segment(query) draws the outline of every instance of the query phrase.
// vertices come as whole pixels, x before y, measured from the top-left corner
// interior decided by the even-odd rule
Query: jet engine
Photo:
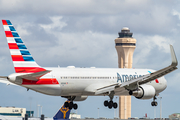
[[[132,95],[139,99],[150,99],[154,97],[156,93],[155,88],[153,86],[149,85],[143,85],[139,86],[139,89],[134,91],[129,91],[129,95]]]
[[[86,100],[88,96],[76,96],[74,100],[75,101],[82,101]]]

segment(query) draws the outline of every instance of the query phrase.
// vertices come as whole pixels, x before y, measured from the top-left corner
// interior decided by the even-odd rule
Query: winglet
[[[177,66],[178,64],[178,62],[175,54],[174,49],[172,45],[170,45],[170,49],[171,53],[172,62],[171,66]]]

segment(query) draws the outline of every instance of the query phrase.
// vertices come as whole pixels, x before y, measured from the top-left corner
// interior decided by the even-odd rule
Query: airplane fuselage
[[[37,81],[23,79],[16,81],[9,79],[11,83],[12,82],[19,85],[35,91],[40,92],[44,94],[55,96],[80,96],[84,95],[91,96],[89,95],[94,96],[97,89],[106,86],[119,83],[120,84],[127,81],[149,74],[150,72],[154,72],[154,70],[148,69],[129,69],[109,68],[78,68],[71,67],[67,68],[44,68],[52,71],[43,76]],[[146,84],[154,87],[156,91],[156,95],[163,91],[166,87],[167,86],[166,81],[164,77],[155,80],[147,83]],[[128,91],[123,88],[119,91],[115,91],[115,95],[127,95]]]

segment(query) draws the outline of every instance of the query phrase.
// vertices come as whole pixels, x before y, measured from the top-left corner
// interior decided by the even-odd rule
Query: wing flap
[[[115,90],[116,87],[118,87],[118,83],[116,84],[114,84],[100,88],[96,90],[95,95],[105,94],[109,94],[110,92]]]

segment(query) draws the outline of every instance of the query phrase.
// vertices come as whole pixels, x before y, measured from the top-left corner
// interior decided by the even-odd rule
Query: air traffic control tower
[[[115,47],[117,51],[118,57],[118,67],[121,68],[132,68],[133,56],[134,51],[136,47],[136,39],[132,38],[133,33],[130,33],[130,29],[126,27],[125,27],[121,30],[122,31],[118,33],[119,35],[119,37],[115,39],[115,45],[116,45]],[[119,118],[122,119],[129,119],[127,118],[131,117],[131,96],[120,96],[119,99]]]

